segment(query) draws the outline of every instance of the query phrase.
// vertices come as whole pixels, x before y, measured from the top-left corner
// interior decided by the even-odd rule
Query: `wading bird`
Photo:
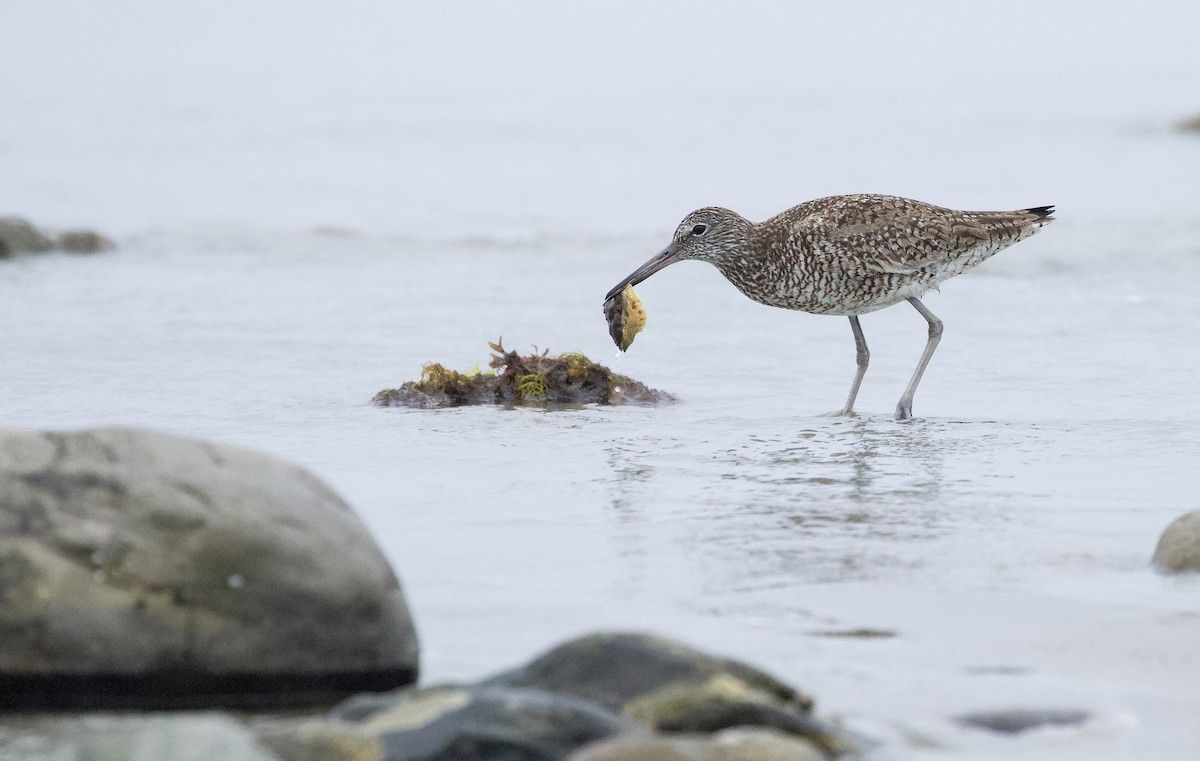
[[[1004,248],[1031,235],[1054,219],[1052,206],[998,212],[956,211],[909,199],[885,195],[863,194],[833,196],[806,202],[761,223],[754,223],[727,209],[712,206],[690,213],[679,225],[669,245],[611,289],[608,299],[675,262],[692,259],[711,263],[748,298],[767,305],[813,313],[847,316],[857,345],[857,371],[842,413],[850,415],[869,361],[869,352],[858,316],[907,300],[928,322],[928,342],[896,409],[896,420],[910,419],[914,394],[942,334],[943,323],[919,300],[926,291],[978,264]]]

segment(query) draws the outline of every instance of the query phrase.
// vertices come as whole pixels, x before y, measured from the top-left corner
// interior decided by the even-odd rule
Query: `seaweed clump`
[[[623,290],[610,294],[602,306],[609,327],[609,333],[620,350],[624,352],[628,349],[637,334],[644,329],[646,322],[646,309],[632,287],[627,285]]]
[[[524,355],[503,348],[502,341],[488,344],[493,351],[489,371],[474,370],[466,373],[450,370],[437,363],[425,364],[419,380],[406,382],[399,387],[381,390],[372,400],[375,405],[432,408],[482,404],[518,405],[651,404],[674,401],[673,395],[652,388],[593,362],[582,353],[572,352],[552,356],[546,351]]]

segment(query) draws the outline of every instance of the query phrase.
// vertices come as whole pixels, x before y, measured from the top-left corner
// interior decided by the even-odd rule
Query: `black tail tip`
[[[1043,206],[1024,209],[1024,211],[1035,215],[1039,218],[1045,218],[1050,216],[1055,212],[1055,208],[1053,205]]]

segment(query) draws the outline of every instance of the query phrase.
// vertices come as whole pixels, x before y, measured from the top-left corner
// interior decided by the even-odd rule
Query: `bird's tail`
[[[1047,224],[1056,218],[1052,216],[1056,208],[1052,205],[1023,209],[1022,213],[1033,215],[1040,224]]]
[[[1035,233],[1055,219],[1053,206],[1042,206],[1012,211],[974,212],[969,214],[980,226],[981,237],[991,240],[1003,241],[1005,245],[1010,245]]]

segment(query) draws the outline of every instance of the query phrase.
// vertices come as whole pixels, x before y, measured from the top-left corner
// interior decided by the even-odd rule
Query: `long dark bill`
[[[676,261],[677,245],[673,242],[621,281],[606,294],[606,300],[611,298],[629,285],[636,285],[655,273]]]

